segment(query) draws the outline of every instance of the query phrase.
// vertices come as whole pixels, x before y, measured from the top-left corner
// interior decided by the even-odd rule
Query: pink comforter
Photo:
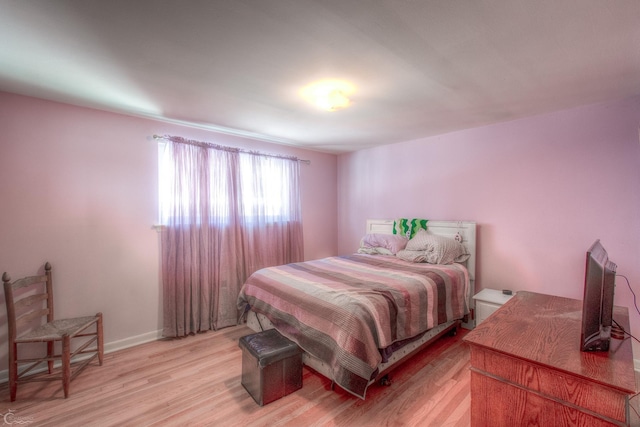
[[[382,359],[380,351],[396,342],[418,336],[436,325],[461,318],[468,313],[467,301],[469,285],[469,277],[466,268],[460,264],[440,265],[407,262],[392,256],[355,254],[347,256],[335,257],[262,269],[250,276],[241,290],[237,305],[243,314],[249,309],[265,315],[282,334],[295,342],[308,353],[328,364],[333,372],[333,380],[345,389],[363,399],[368,383],[375,374]]]

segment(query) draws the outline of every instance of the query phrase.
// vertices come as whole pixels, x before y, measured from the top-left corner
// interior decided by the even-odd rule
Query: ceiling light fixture
[[[301,90],[301,95],[310,102],[322,109],[328,111],[336,111],[347,107],[352,103],[348,96],[355,92],[354,86],[347,82],[339,80],[322,80],[310,84]]]

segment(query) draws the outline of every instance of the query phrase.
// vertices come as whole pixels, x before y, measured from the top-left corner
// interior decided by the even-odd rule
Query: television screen
[[[601,242],[597,240],[587,252],[585,273],[581,343],[582,351],[608,351],[611,335],[614,290],[615,284],[616,265],[608,259],[608,255]]]

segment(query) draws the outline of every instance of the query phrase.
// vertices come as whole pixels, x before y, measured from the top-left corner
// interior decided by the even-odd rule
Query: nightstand
[[[508,295],[503,294],[501,290],[489,289],[483,289],[472,298],[475,300],[475,308],[476,326],[478,325],[493,313],[516,294]]]

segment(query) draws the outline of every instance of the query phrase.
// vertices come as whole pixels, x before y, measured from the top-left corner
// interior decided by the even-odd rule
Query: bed
[[[462,322],[469,328],[475,273],[475,223],[466,221],[426,221],[426,226],[411,226],[402,230],[399,220],[368,220],[360,248],[353,254],[266,268],[251,275],[243,286],[238,299],[238,309],[250,328],[257,331],[275,328],[283,335],[295,342],[304,350],[303,362],[350,393],[364,399],[369,385],[383,377],[393,368],[444,334],[456,331]],[[419,263],[421,252],[406,250],[425,240],[437,239],[456,246],[466,254],[447,264]],[[390,247],[403,238],[407,248]],[[385,247],[377,247],[370,242],[385,241]]]

